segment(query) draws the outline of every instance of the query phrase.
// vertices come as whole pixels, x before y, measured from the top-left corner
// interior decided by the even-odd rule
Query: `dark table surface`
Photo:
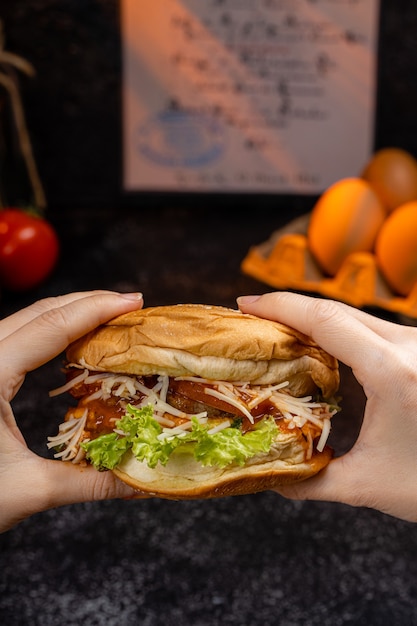
[[[332,503],[287,501],[273,492],[207,501],[174,502],[162,500],[118,501],[78,504],[40,513],[0,536],[0,623],[7,625],[147,625],[313,626],[417,624],[417,526],[374,511]],[[62,256],[53,277],[33,293],[20,295],[3,293],[0,300],[2,317],[38,298],[78,290],[101,288],[144,291],[147,306],[189,301],[234,306],[237,295],[271,290],[242,273],[239,265],[251,246],[263,241],[288,218],[282,211],[261,211],[249,217],[238,212],[167,209],[142,210],[138,208],[105,216],[80,214],[56,222],[62,241]],[[64,397],[48,398],[48,390],[62,383],[60,368],[62,356],[29,375],[12,406],[30,448],[47,458],[46,437],[55,432],[67,406]],[[341,366],[343,410],[334,422],[331,441],[338,455],[352,446],[361,424],[364,395],[348,368]]]

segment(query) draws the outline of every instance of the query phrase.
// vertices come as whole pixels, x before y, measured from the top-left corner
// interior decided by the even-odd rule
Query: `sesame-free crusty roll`
[[[209,498],[254,493],[309,478],[328,465],[334,453],[328,442],[332,416],[339,410],[334,398],[339,386],[339,363],[310,338],[285,325],[224,307],[198,304],[179,304],[145,308],[116,318],[75,341],[67,350],[67,383],[53,393],[70,392],[78,404],[69,409],[57,435],[49,438],[48,446],[56,449],[56,458],[75,463],[91,463],[99,470],[110,470],[120,479],[135,488],[140,496],[179,499]]]

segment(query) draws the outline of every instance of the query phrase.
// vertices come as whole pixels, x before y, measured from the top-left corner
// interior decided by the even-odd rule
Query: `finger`
[[[403,341],[404,333],[404,326],[396,323],[381,319],[366,312],[341,302],[335,302],[335,306],[339,307],[341,311],[345,311],[347,315],[359,321],[365,326],[388,341]],[[281,299],[286,299],[288,295],[289,306],[291,306],[290,299],[294,298],[294,306],[297,306],[295,298],[309,298],[309,296],[301,296],[297,294],[286,292],[273,292],[260,296],[242,296],[236,299],[240,309],[245,312],[252,313],[254,307],[260,298],[264,299],[271,298],[276,299],[276,306],[280,308],[275,311],[276,316],[281,316]],[[407,343],[411,340],[417,340],[417,328],[411,327],[407,327]],[[316,297],[314,301],[324,301]],[[256,314],[262,317],[267,317],[264,315]],[[281,318],[277,321],[283,322]],[[294,326],[290,322],[288,325]]]
[[[45,508],[87,501],[94,501],[119,498],[130,498],[136,495],[135,491],[130,487],[115,477],[111,471],[99,472],[90,465],[84,466],[60,461],[46,460],[45,465],[43,491],[45,495]]]
[[[377,490],[373,494],[371,484],[372,468],[363,465],[357,458],[357,453],[353,450],[342,457],[333,459],[328,466],[312,478],[296,483],[278,487],[275,491],[287,498],[295,500],[310,500],[330,502],[340,502],[354,506],[376,506],[376,502],[371,501]]]
[[[28,306],[14,313],[0,321],[0,341],[26,324],[37,317],[42,313],[54,308],[60,307],[83,298],[101,293],[114,293],[108,291],[100,290],[87,292],[76,292],[59,296],[46,298],[39,300]]]
[[[64,351],[69,344],[77,338],[116,316],[142,307],[143,301],[141,294],[98,293],[77,299],[63,305],[43,312],[3,340],[0,345],[0,379],[6,380],[14,375],[22,375],[40,366]]]
[[[340,501],[340,499],[345,492],[345,485],[340,485],[340,479],[344,482],[347,473],[339,472],[338,465],[344,465],[343,456],[339,459],[335,459],[324,469],[318,474],[306,480],[296,483],[277,487],[275,490],[286,498],[297,500]]]
[[[10,474],[10,485],[14,485],[12,494],[6,487],[0,494],[0,532],[7,530],[26,518],[38,512],[74,503],[113,499],[131,499],[148,497],[140,492],[135,492],[132,488],[120,481],[110,472],[99,472],[90,466],[84,467],[63,462],[44,459],[38,457],[26,449],[4,475]]]
[[[298,500],[311,500],[331,502],[340,502],[351,506],[375,509],[402,519],[414,522],[417,520],[416,497],[416,488],[414,478],[415,473],[410,471],[401,474],[402,478],[399,482],[397,472],[387,471],[387,467],[394,466],[398,459],[391,457],[389,452],[379,457],[375,451],[355,446],[349,453],[332,461],[327,467],[314,477],[296,484],[279,487],[275,490],[285,497]],[[416,464],[414,455],[411,460],[404,466],[414,468]]]
[[[284,323],[313,338],[319,345],[338,359],[351,367],[360,367],[365,362],[373,361],[375,366],[380,366],[383,352],[386,347],[386,341],[356,315],[356,310],[338,302],[284,292],[267,293],[251,302],[243,298],[238,298],[238,305],[242,311]]]
[[[403,343],[405,335],[403,325],[382,319],[364,311],[341,302],[337,302],[336,305],[346,312],[346,314],[356,319],[379,336],[390,342],[398,342]],[[417,341],[417,328],[411,326],[407,326],[406,340],[409,345],[410,340]]]

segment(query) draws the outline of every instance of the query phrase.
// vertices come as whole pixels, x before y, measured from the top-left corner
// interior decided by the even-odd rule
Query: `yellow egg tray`
[[[369,252],[358,252],[350,254],[334,277],[329,277],[323,274],[308,247],[307,233],[310,214],[306,214],[294,220],[281,229],[274,231],[269,239],[263,243],[251,247],[241,264],[242,272],[277,289],[286,289],[314,293],[333,299],[339,300],[358,308],[377,307],[413,318],[417,318],[417,283],[406,298],[392,292],[377,266],[375,256]]]

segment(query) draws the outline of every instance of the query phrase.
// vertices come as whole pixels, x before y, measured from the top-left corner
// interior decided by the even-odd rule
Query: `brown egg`
[[[387,217],[378,234],[375,245],[375,253],[377,264],[391,289],[400,295],[407,296],[417,282],[417,201],[412,201],[397,208]]]
[[[311,213],[307,236],[309,248],[324,273],[333,276],[337,273],[346,257],[353,252],[372,251],[377,234],[386,216],[386,211],[375,193],[367,182],[359,178],[347,178],[336,182],[320,196]]]
[[[417,199],[417,160],[408,152],[402,149],[393,147],[388,147],[377,151],[371,158],[361,174],[361,178],[368,181],[377,194],[388,213],[404,203]]]

